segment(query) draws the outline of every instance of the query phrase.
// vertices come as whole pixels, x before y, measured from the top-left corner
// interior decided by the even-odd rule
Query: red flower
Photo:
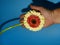
[[[34,11],[30,11],[25,14],[24,21],[24,26],[28,29],[32,31],[37,31],[41,29],[42,29],[42,28],[44,24],[44,20],[45,22],[44,16],[41,15],[40,12],[37,12],[33,10]]]

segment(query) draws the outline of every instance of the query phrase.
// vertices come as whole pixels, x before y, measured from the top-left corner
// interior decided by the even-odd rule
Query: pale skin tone
[[[50,11],[52,10],[48,10],[42,7],[38,6],[30,5],[30,8],[34,10],[40,11],[41,13],[45,18],[45,22],[44,27],[47,27],[53,24],[57,24],[60,23],[60,8],[58,8],[54,10]],[[19,21],[22,23],[23,23],[23,20],[22,18],[24,18],[24,14],[23,13],[20,17],[22,20]],[[23,27],[25,26],[23,25],[22,25]]]

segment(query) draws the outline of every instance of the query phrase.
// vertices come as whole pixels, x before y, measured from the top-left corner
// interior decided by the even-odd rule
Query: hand
[[[30,4],[30,8],[34,10],[40,11],[41,13],[45,18],[45,22],[44,27],[47,27],[54,23],[53,20],[52,15],[52,11],[46,9],[42,7],[31,5]],[[23,20],[19,21],[22,23],[23,22],[24,14],[19,17]],[[24,26],[24,25],[23,24],[23,26]]]

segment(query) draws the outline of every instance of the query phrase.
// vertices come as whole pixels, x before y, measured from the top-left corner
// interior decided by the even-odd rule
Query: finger
[[[30,8],[35,10],[39,10],[40,8],[36,6],[30,5]]]
[[[20,23],[23,23],[24,20],[20,20]]]
[[[36,10],[41,11],[45,10],[45,8],[37,6],[31,5],[30,4],[30,8]]]
[[[23,13],[20,17],[20,19],[24,18],[25,15]]]
[[[25,27],[23,23],[23,20],[20,20],[20,22],[22,25],[22,27],[26,28]]]
[[[22,22],[22,27],[26,28],[25,27],[22,19],[20,22],[21,24]]]
[[[23,23],[24,19],[24,15],[23,13],[20,17],[20,23]],[[22,24],[22,28],[23,26],[25,28],[24,24]]]
[[[24,24],[21,26],[25,28]]]

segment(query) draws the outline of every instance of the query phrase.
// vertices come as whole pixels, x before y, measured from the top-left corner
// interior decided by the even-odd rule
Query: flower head
[[[24,19],[24,26],[28,29],[32,31],[38,31],[42,29],[44,25],[45,20],[44,16],[42,16],[40,12],[37,12],[34,10],[31,11],[31,10],[25,14]]]

